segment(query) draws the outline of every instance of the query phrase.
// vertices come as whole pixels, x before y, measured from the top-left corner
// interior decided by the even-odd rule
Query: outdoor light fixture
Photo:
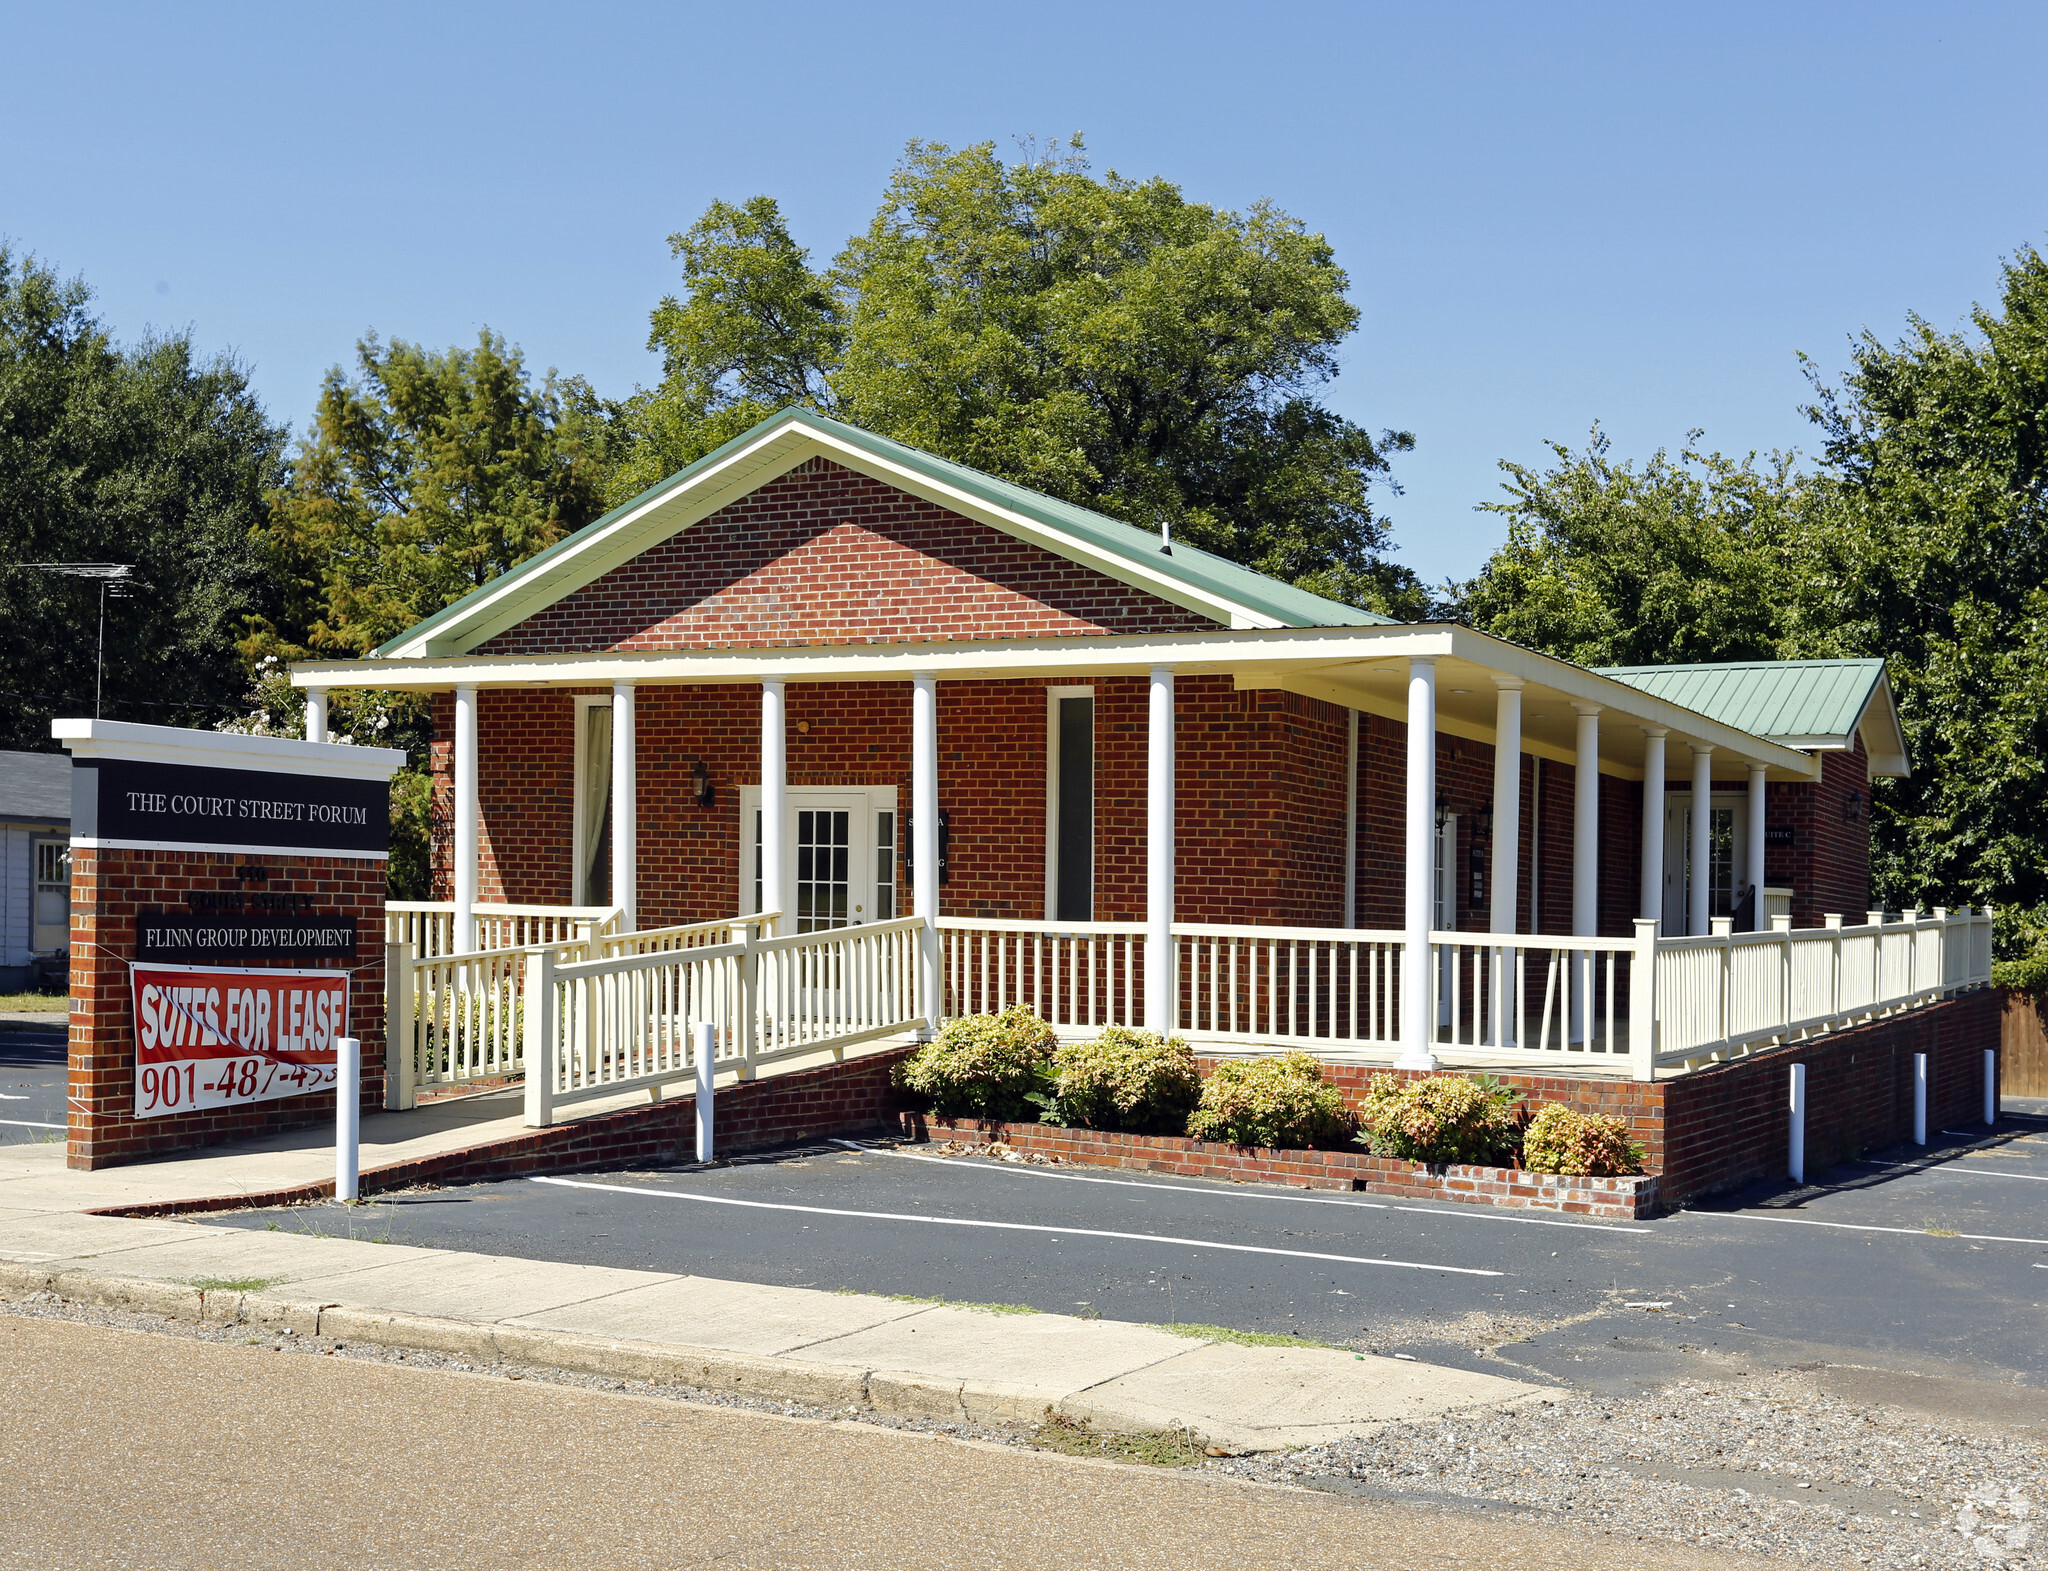
[[[713,805],[715,793],[705,764],[700,758],[692,761],[691,774],[692,794],[697,807],[708,808]]]
[[[1852,791],[1844,802],[1843,811],[1843,823],[1854,824],[1864,821],[1866,803],[1862,792]]]
[[[1435,823],[1439,833],[1444,828],[1449,816],[1449,806],[1448,799],[1444,794],[1439,794],[1436,799],[1435,808]]]

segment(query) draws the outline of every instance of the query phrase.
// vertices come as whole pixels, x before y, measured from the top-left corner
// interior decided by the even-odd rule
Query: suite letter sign
[[[135,1117],[145,1118],[248,1104],[317,1092],[335,1085],[337,1038],[347,1034],[348,972],[232,969],[133,963],[131,973],[136,1025]]]

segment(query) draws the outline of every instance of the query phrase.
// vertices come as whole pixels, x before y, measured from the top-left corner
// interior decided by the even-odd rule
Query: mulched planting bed
[[[1602,1178],[1561,1176],[1508,1168],[1457,1164],[1429,1165],[1349,1150],[1280,1150],[1241,1147],[1169,1136],[1142,1136],[1050,1125],[947,1118],[934,1114],[900,1114],[901,1129],[909,1138],[1002,1143],[1014,1149],[1077,1164],[1218,1180],[1281,1183],[1293,1186],[1551,1211],[1603,1219],[1635,1220],[1659,1209],[1659,1183],[1654,1175]]]

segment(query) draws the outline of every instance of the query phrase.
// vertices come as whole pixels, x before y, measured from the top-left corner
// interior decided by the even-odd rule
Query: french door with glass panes
[[[1711,796],[1707,867],[1709,917],[1731,916],[1743,889],[1739,868],[1746,844],[1748,803],[1742,793],[1715,793]],[[1691,880],[1695,875],[1691,865],[1692,806],[1689,792],[1684,800],[1667,803],[1663,933],[1667,936],[1687,936]]]
[[[784,912],[781,933],[802,933],[894,919],[896,913],[895,887],[898,838],[896,791],[893,787],[789,788],[785,806],[783,887],[778,897],[765,900],[761,884],[761,818],[758,787],[746,787],[741,794],[742,822],[747,832],[750,910],[776,909]]]

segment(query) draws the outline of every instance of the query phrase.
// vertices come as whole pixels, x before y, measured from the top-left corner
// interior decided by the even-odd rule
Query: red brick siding
[[[1217,622],[822,458],[813,458],[481,646],[484,656],[620,649],[652,650],[1210,630]]]
[[[363,1105],[374,1108],[383,1102],[384,1050],[383,926],[386,886],[383,862],[349,858],[79,848],[73,852],[68,1083],[68,1166],[88,1170],[242,1136],[333,1120],[333,1095],[316,1094],[255,1104],[141,1119],[134,1117],[135,1036],[128,962],[135,957],[137,913],[181,907],[187,891],[241,891],[237,868],[255,862],[270,870],[264,891],[311,895],[317,910],[356,916],[359,956],[352,966],[304,962],[241,962],[271,969],[350,969],[349,1028],[363,1043]]]

